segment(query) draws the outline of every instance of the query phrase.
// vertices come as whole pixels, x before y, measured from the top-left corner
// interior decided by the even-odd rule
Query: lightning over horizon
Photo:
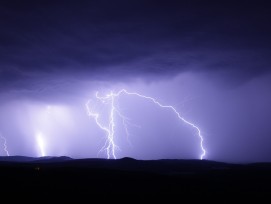
[[[108,94],[104,96],[99,96],[98,92],[96,92],[95,98],[103,104],[109,104],[110,108],[108,122],[109,123],[105,124],[100,120],[102,116],[98,113],[94,111],[94,107],[92,103],[93,101],[92,99],[88,100],[86,104],[87,114],[94,119],[98,127],[106,133],[106,141],[104,145],[99,152],[106,151],[107,159],[111,159],[112,158],[116,159],[116,149],[120,149],[119,148],[115,141],[115,126],[116,128],[115,115],[119,116],[122,120],[125,131],[127,138],[129,138],[128,124],[127,122],[128,118],[122,114],[116,106],[116,99],[122,94],[131,95],[139,97],[150,101],[161,108],[169,109],[176,115],[178,119],[195,129],[198,136],[200,140],[201,155],[200,156],[201,161],[205,157],[206,151],[203,144],[204,140],[200,130],[198,126],[187,120],[183,118],[180,114],[173,106],[169,105],[164,105],[159,102],[154,98],[140,94],[136,92],[129,92],[125,89],[121,89],[121,90],[115,93],[112,91]]]
[[[46,156],[45,150],[45,146],[44,142],[43,135],[40,131],[38,134],[37,132],[36,138],[38,146],[40,152],[39,152],[42,157]]]
[[[9,152],[8,151],[7,145],[7,141],[5,137],[1,135],[0,136],[0,137],[3,141],[3,149],[6,154],[6,156],[10,156]]]
[[[34,157],[63,155],[75,158],[118,158],[129,157],[140,160],[179,159],[198,159],[228,162],[271,162],[271,128],[269,124],[271,120],[271,59],[270,55],[271,33],[270,20],[271,22],[270,1],[246,1],[245,5],[240,1],[206,1],[194,0],[188,1],[126,0],[76,1],[48,0],[37,1],[1,0],[0,5],[0,57],[0,131],[6,140],[0,137],[0,155],[22,155]]]

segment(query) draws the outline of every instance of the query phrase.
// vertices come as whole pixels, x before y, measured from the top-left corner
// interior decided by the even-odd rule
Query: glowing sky
[[[57,156],[65,155],[77,158],[88,157],[97,157],[106,158],[106,152],[99,152],[106,140],[104,132],[99,129],[92,118],[88,117],[85,105],[89,99],[94,98],[97,91],[102,95],[125,88],[130,91],[153,97],[163,104],[174,106],[183,117],[197,125],[202,132],[207,159],[236,162],[271,161],[271,108],[270,40],[271,32],[270,23],[271,15],[266,5],[225,1],[208,3],[200,1],[181,2],[177,1],[88,1],[22,1],[13,0],[0,2],[0,133],[5,139],[10,155],[40,156],[45,155]],[[122,113],[129,119],[129,139],[124,128],[115,129],[118,137],[116,141],[119,147],[116,153],[118,158],[129,156],[139,159],[188,158],[198,158],[201,153],[199,140],[192,131],[177,120],[175,115],[139,98],[123,96],[117,104]],[[107,120],[108,107],[99,104],[96,109],[105,114],[103,120]],[[4,140],[0,140],[0,155],[6,155]],[[118,120],[118,125],[124,121]]]

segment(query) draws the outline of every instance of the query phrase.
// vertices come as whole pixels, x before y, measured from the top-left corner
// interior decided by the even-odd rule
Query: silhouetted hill
[[[55,196],[64,200],[69,200],[71,196],[76,200],[86,198],[94,194],[122,194],[126,193],[139,195],[150,194],[158,196],[171,194],[183,197],[189,197],[193,198],[199,196],[211,197],[218,196],[228,198],[238,196],[238,197],[255,195],[263,198],[271,192],[271,163],[233,164],[212,161],[202,160],[137,160],[130,158],[124,158],[115,160],[97,159],[74,159],[67,157],[48,157],[36,158],[16,156],[17,157],[1,157],[0,161],[1,192],[5,195],[21,194],[26,195],[30,192],[35,196],[42,196],[43,198]]]
[[[35,157],[19,156],[0,156],[0,162],[32,162],[55,162],[62,161],[71,160],[72,158],[65,156],[55,157],[51,156],[41,157]]]

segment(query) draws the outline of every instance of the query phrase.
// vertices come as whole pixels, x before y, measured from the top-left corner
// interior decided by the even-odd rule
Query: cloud
[[[16,1],[9,1],[0,3],[0,24],[1,28],[0,39],[0,53],[1,57],[0,68],[1,89],[34,87],[33,83],[40,82],[46,86],[50,81],[60,81],[64,78],[102,80],[127,80],[127,78],[161,78],[174,76],[179,73],[190,71],[194,72],[215,74],[215,78],[226,78],[231,83],[235,81],[242,82],[266,73],[270,71],[270,40],[271,30],[269,26],[270,13],[264,5],[257,5],[236,3],[204,3],[193,1],[188,3],[156,1],[128,1],[101,1],[97,2],[81,1],[77,3],[73,1],[28,1],[24,2]]]

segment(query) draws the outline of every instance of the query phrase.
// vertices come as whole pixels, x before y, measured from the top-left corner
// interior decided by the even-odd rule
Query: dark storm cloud
[[[48,154],[87,157],[95,157],[103,145],[104,134],[95,124],[95,120],[89,120],[85,105],[87,100],[94,99],[96,90],[102,95],[125,88],[130,91],[154,97],[165,105],[173,105],[186,119],[199,127],[204,137],[203,144],[207,151],[207,159],[230,161],[271,161],[270,145],[271,95],[270,91],[271,77],[270,69],[271,31],[270,22],[271,18],[270,5],[258,1],[254,3],[232,1],[140,0],[85,0],[38,0],[0,0],[0,131],[6,138],[11,155],[40,155],[36,137],[42,132],[46,139]],[[130,97],[121,96],[116,104],[126,116],[132,119],[132,123],[139,124],[141,128],[131,127],[131,142],[135,148],[126,145],[126,140],[119,139],[124,151],[117,156],[135,156],[135,158],[146,159],[155,152],[154,158],[182,158],[187,150],[198,157],[200,143],[190,130],[185,130],[170,112],[163,111],[144,100]],[[122,136],[125,129],[116,129]],[[117,127],[124,121],[119,121]]]
[[[186,71],[223,73],[223,77],[227,76],[240,81],[246,80],[270,71],[271,60],[270,59],[271,29],[269,25],[271,17],[269,5],[258,3],[232,3],[191,1],[71,1],[11,1],[1,1],[0,6],[0,69],[1,88],[13,86],[28,86],[31,81],[56,78],[62,78],[66,76],[83,77],[94,79],[106,79],[113,78],[117,80],[122,80],[127,77],[146,76],[167,76]]]

